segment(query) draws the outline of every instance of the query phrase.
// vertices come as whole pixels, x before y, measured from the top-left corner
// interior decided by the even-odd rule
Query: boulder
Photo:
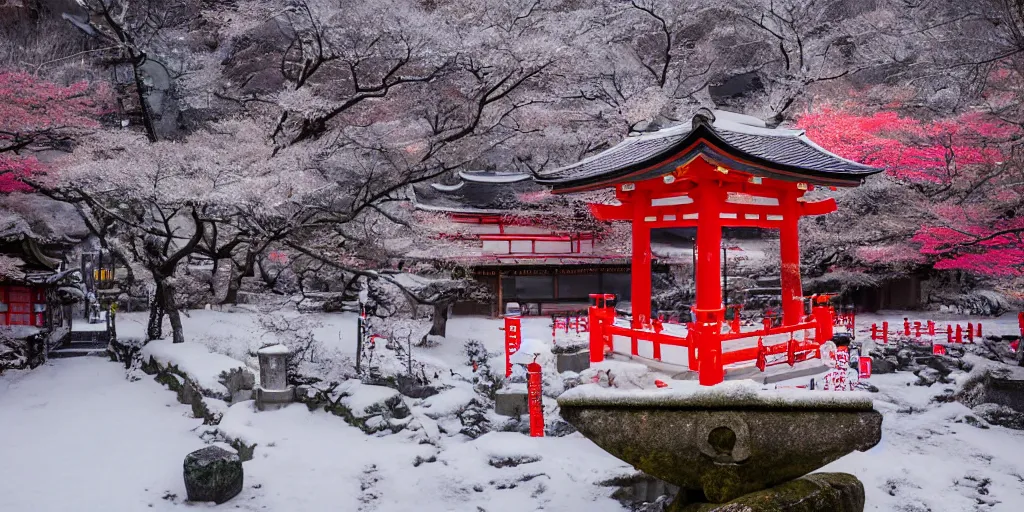
[[[922,386],[930,386],[940,381],[943,377],[939,371],[933,368],[928,367],[915,371],[914,374],[919,378],[915,385]]]
[[[817,473],[770,488],[745,495],[725,504],[711,504],[671,505],[667,511],[690,512],[817,512],[821,511],[836,512],[863,512],[865,504],[865,496],[863,484],[853,475],[841,473]]]
[[[558,399],[562,417],[600,447],[647,474],[677,486],[689,494],[702,493],[706,501],[721,503],[803,476],[855,450],[865,451],[880,442],[882,417],[873,407],[870,396],[857,393],[842,394],[820,391],[809,391],[798,394],[761,390],[736,381],[694,391],[622,390],[600,391],[586,384],[568,391]]]
[[[872,374],[883,374],[894,373],[899,366],[899,360],[895,357],[882,357],[872,356]]]
[[[987,362],[976,364],[967,379],[961,383],[956,395],[958,401],[972,408],[982,404],[996,404],[1005,406],[1017,412],[1024,413],[1024,368]]]
[[[976,406],[972,410],[977,416],[983,419],[990,424],[1017,430],[1024,430],[1024,413],[1019,412],[1006,406],[995,404],[987,403]]]
[[[189,502],[206,502],[210,501],[221,504],[231,499],[241,491],[243,484],[243,472],[242,463],[238,455],[222,448],[215,446],[209,446],[186,455],[184,462],[184,480]]]

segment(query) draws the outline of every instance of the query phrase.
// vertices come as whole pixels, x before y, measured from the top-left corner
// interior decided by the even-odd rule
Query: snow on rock
[[[188,342],[175,344],[170,340],[154,340],[142,347],[140,354],[143,361],[150,364],[154,363],[165,368],[173,367],[186,376],[199,390],[202,395],[230,401],[234,393],[244,388],[252,389],[256,379],[242,362],[221,354],[211,353],[207,347],[201,344]],[[229,380],[240,380],[237,384],[231,383],[229,389]]]
[[[760,384],[747,380],[722,383],[711,387],[701,386],[695,381],[673,381],[671,388],[630,390],[605,387],[595,384],[585,384],[566,391],[557,399],[561,406],[607,406],[611,405],[637,407],[711,407],[720,408],[765,407],[856,410],[872,410],[871,394],[861,392],[840,392],[779,389],[763,389]]]
[[[457,386],[449,389],[445,390],[438,394],[424,399],[421,404],[425,415],[431,418],[436,419],[447,416],[452,416],[465,409],[474,399],[478,399],[479,395],[469,386]]]

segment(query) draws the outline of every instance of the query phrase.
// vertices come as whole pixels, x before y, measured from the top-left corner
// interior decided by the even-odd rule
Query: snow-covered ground
[[[104,510],[112,512],[172,509],[172,502],[162,498],[166,495],[184,496],[182,465],[184,454],[203,447],[204,443],[193,430],[201,426],[203,421],[191,418],[189,408],[177,403],[175,395],[150,379],[129,383],[121,366],[95,356],[52,361],[32,371],[13,371],[0,375],[0,469],[0,511],[64,512],[74,510]]]
[[[470,386],[451,374],[471,375],[463,344],[470,339],[480,340],[488,350],[491,368],[503,368],[501,320],[460,316],[449,321],[447,339],[434,347],[414,348],[414,357],[442,370],[440,379],[454,388],[424,400],[406,399],[416,419],[432,426],[421,431],[372,436],[323,411],[311,412],[297,404],[275,412],[255,412],[250,401],[229,408],[219,428],[226,433],[257,444],[254,460],[245,463],[246,483],[243,493],[228,504],[243,510],[360,510],[364,511],[435,510],[623,510],[610,496],[614,489],[594,484],[630,472],[630,468],[577,434],[536,439],[512,432],[493,432],[473,441],[459,434],[437,434],[436,425],[459,424],[451,415],[475,396]],[[119,365],[96,358],[52,361],[38,370],[0,375],[0,438],[19,440],[0,444],[0,510],[94,510],[123,511],[176,509],[185,505],[180,463],[186,453],[203,445],[200,435],[206,430],[172,394],[148,378],[130,383]],[[874,375],[875,407],[884,414],[882,443],[867,452],[848,455],[823,470],[852,472],[865,482],[869,511],[1024,511],[1024,433],[995,426],[984,430],[957,421],[971,411],[958,403],[933,403],[931,399],[953,385],[913,386],[913,374]],[[186,338],[243,361],[249,352],[277,340],[251,312],[192,311],[184,320]],[[316,338],[335,354],[354,355],[355,315],[304,315]],[[524,338],[551,340],[549,318],[524,318]],[[146,321],[144,314],[119,314],[119,335],[141,335]],[[902,324],[902,312],[858,317],[858,332],[870,328],[871,321],[889,320],[891,330]],[[982,319],[989,334],[1015,333],[1016,318]],[[639,385],[649,384],[623,375],[622,382]],[[628,363],[618,363],[625,373]]]

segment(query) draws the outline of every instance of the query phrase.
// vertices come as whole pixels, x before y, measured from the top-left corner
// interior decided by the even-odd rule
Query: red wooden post
[[[533,362],[527,365],[527,374],[528,394],[530,425],[530,433],[531,437],[544,437],[544,425],[542,395],[541,367],[537,362]]]
[[[793,325],[799,323],[803,316],[803,296],[800,273],[800,257],[798,223],[799,215],[797,208],[798,204],[796,200],[799,195],[792,193],[779,197],[779,203],[785,212],[779,228],[781,265],[780,270],[782,294],[783,325]],[[704,216],[702,214],[700,218],[703,223]]]
[[[974,333],[974,327],[973,323],[969,322],[967,325],[967,340],[969,343],[973,343]]]
[[[701,221],[697,231],[697,242],[696,325],[695,340],[699,362],[698,378],[700,385],[710,386],[724,381],[724,371],[721,359],[721,324],[724,318],[724,313],[720,275],[721,271],[721,205],[727,194],[712,183],[700,185],[692,195],[698,206],[698,216]],[[797,263],[800,249],[796,247]]]
[[[859,359],[858,363],[859,377],[861,379],[868,379],[871,377],[872,369],[872,361],[871,357],[867,357],[862,355]]]
[[[871,327],[871,340],[875,342],[878,338],[878,327],[876,323],[873,323]]]
[[[935,325],[934,321],[930,320],[927,321],[928,332],[929,336],[934,336],[935,334]]]
[[[505,347],[506,377],[510,377],[512,372],[512,364],[510,360],[511,355],[517,352],[521,345],[521,325],[520,318],[516,316],[506,316],[504,324],[505,338]]]
[[[646,224],[647,213],[651,206],[649,194],[636,193],[633,204],[632,234],[631,291],[632,319],[632,328],[638,330],[644,328],[650,318],[651,300],[651,264],[650,229]],[[634,337],[632,344],[632,354],[637,356],[637,342]]]
[[[887,321],[883,321],[882,326],[882,336],[883,344],[887,345],[888,343],[888,336],[889,332],[888,327],[888,323]]]
[[[608,301],[614,299],[614,295],[608,294],[590,294],[590,298],[592,303],[588,310],[588,319],[590,354],[590,363],[596,363],[604,361],[606,341],[605,327],[614,321],[614,309],[608,306]]]
[[[980,321],[977,326],[977,330],[976,334],[978,338],[983,338],[982,331],[982,324]]]
[[[922,325],[920,321],[915,321],[914,323],[915,335],[916,338],[920,338],[921,336]]]
[[[909,319],[905,317],[904,320],[904,336],[910,336],[910,324]]]
[[[955,330],[955,343],[960,344],[964,343],[963,342],[963,330],[962,325],[958,324],[957,324]]]
[[[952,326],[948,325],[947,326],[947,343],[951,344],[952,342],[953,344],[953,335]]]
[[[833,326],[832,309],[828,304],[828,297],[815,296],[812,300],[812,315],[815,320],[816,324],[815,342],[820,345],[833,339]]]

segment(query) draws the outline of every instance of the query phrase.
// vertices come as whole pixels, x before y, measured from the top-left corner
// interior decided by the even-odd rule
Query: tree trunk
[[[258,254],[250,248],[247,252],[243,266],[239,268],[232,259],[232,272],[226,297],[221,304],[237,304],[238,300],[238,293],[241,287],[243,278],[250,277],[255,275],[254,270],[255,264]]]
[[[442,337],[446,335],[446,326],[448,318],[448,312],[449,304],[445,303],[434,303],[433,310],[432,327],[428,334]]]
[[[150,313],[147,334],[147,341],[162,339],[162,324],[164,313],[164,286],[162,280],[157,280],[156,285],[156,290],[150,305]]]
[[[167,314],[171,324],[173,343],[184,343],[184,339],[180,313],[175,301],[176,286],[172,278],[166,281],[163,288],[164,294],[164,308]]]

